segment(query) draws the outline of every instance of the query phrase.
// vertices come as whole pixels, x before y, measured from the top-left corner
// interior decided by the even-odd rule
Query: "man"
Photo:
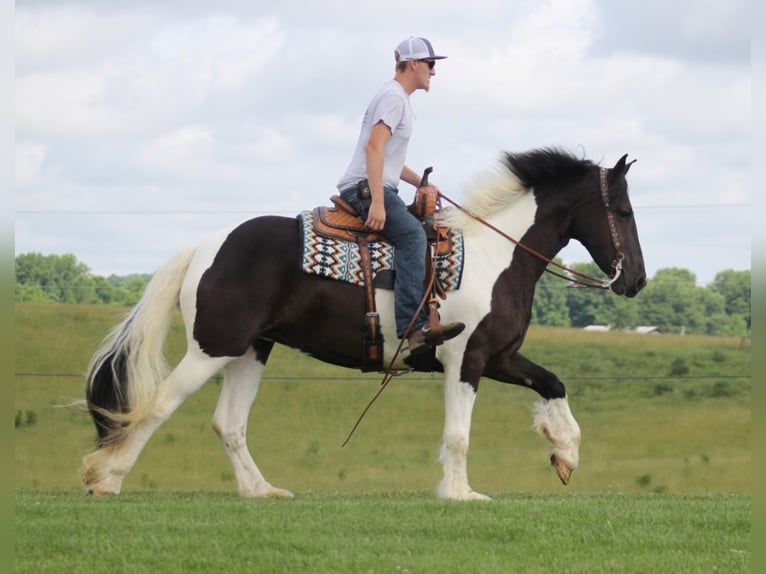
[[[394,79],[386,83],[373,98],[366,111],[354,154],[345,174],[338,183],[341,197],[354,207],[370,229],[381,232],[394,246],[396,271],[394,288],[397,337],[402,338],[424,295],[426,238],[422,224],[408,211],[405,203],[398,195],[399,179],[417,187],[421,176],[405,165],[407,148],[413,129],[413,114],[408,97],[418,89],[429,91],[431,77],[435,75],[435,62],[446,57],[436,55],[429,41],[424,38],[410,37],[399,44],[395,51],[396,69]],[[435,344],[429,325],[428,306],[424,305],[408,337],[410,356],[415,356],[425,352]],[[461,333],[465,327],[463,323],[456,322],[441,325],[443,340],[451,339]]]

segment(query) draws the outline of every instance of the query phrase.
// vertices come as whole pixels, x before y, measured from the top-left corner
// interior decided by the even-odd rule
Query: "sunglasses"
[[[436,61],[434,60],[433,60],[422,59],[417,61],[420,62],[427,63],[429,69],[432,70],[433,70],[436,64]]]

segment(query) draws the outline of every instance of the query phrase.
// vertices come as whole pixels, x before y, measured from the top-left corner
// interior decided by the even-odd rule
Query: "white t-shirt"
[[[408,94],[397,80],[391,80],[385,84],[374,97],[368,107],[362,122],[361,132],[351,161],[344,175],[340,180],[337,186],[339,190],[349,187],[366,178],[366,148],[373,126],[382,121],[390,128],[392,135],[385,145],[384,151],[383,182],[385,186],[398,188],[402,170],[405,164],[407,148],[413,129],[413,116]]]

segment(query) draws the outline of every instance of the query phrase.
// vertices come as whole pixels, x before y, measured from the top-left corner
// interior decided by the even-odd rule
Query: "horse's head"
[[[578,205],[572,214],[571,236],[583,244],[589,252],[598,266],[612,279],[611,288],[617,294],[633,297],[646,285],[646,273],[633,210],[628,194],[626,175],[634,161],[627,162],[627,153],[610,169],[596,168],[591,177],[595,180],[598,193],[589,192],[589,198]]]

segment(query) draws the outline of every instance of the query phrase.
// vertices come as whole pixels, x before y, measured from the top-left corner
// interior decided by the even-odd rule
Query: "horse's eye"
[[[621,217],[628,218],[626,217],[630,217],[633,215],[633,211],[631,208],[625,207],[620,207],[616,209],[617,214]]]

